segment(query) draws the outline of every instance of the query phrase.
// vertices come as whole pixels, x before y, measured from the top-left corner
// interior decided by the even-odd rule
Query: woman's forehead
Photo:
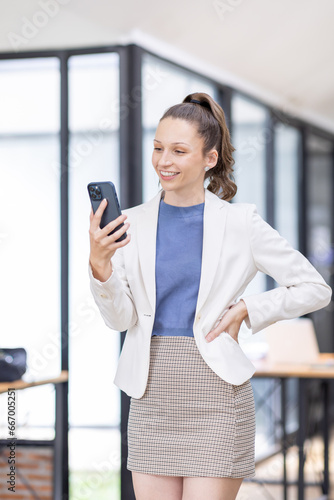
[[[183,143],[190,144],[201,139],[198,134],[196,124],[182,119],[177,119],[168,117],[160,121],[156,130],[155,139],[158,141],[163,142],[163,141],[171,143]]]

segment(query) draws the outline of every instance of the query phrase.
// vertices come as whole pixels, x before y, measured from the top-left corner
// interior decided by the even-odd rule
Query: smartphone
[[[87,187],[93,211],[95,213],[103,199],[106,198],[108,203],[102,215],[100,225],[101,229],[107,225],[107,224],[121,215],[121,210],[116,191],[115,187],[113,183],[109,181],[103,182],[93,182],[89,183]],[[122,227],[124,224],[123,222],[107,235],[112,234]],[[119,242],[123,240],[128,236],[126,232],[115,242]]]

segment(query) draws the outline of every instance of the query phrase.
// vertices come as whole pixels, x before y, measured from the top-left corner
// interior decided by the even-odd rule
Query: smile
[[[179,173],[179,172],[160,171],[160,176],[164,179],[166,178],[171,179],[176,177]]]

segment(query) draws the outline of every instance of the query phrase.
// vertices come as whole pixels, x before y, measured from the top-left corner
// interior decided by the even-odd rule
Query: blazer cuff
[[[279,289],[273,289],[259,294],[242,297],[242,299],[245,303],[248,311],[248,315],[244,320],[247,326],[252,332],[254,334],[269,326],[282,318],[276,313],[275,305],[280,295]],[[299,316],[298,312],[296,310],[296,316]],[[283,312],[281,316],[284,316]]]
[[[97,294],[102,298],[109,299],[113,298],[117,292],[119,292],[121,286],[119,278],[115,269],[113,265],[113,267],[111,276],[104,282],[102,282],[93,276],[92,268],[91,267],[90,262],[88,262],[88,270],[90,281],[91,290]]]
[[[89,261],[88,263],[88,270],[90,278],[98,283],[102,285],[108,283],[111,279],[114,273],[114,267],[112,267],[112,271],[110,276],[106,281],[102,282],[93,276],[92,268]]]

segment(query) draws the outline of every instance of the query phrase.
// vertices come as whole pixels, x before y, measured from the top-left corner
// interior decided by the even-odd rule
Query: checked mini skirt
[[[131,398],[128,425],[128,453],[127,468],[131,471],[170,476],[188,476],[246,478],[253,477],[255,473],[254,456],[255,424],[255,415],[253,391],[249,380],[239,386],[230,384],[222,380],[206,363],[199,352],[194,338],[183,336],[159,336],[152,336],[151,343],[149,375],[146,390],[141,399]]]

